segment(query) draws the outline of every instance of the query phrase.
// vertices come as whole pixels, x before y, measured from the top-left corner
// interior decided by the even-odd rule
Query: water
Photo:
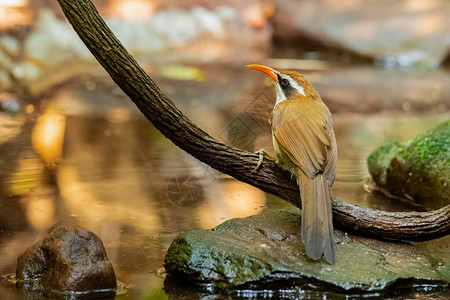
[[[9,86],[7,90],[0,89],[0,299],[27,299],[6,277],[15,272],[17,257],[55,225],[79,226],[94,232],[102,239],[123,287],[115,299],[168,299],[163,289],[164,275],[162,269],[164,256],[172,240],[186,230],[211,228],[230,218],[242,217],[270,210],[291,207],[286,202],[217,172],[180,150],[153,128],[105,74],[64,19],[58,4],[17,0],[0,4],[5,12],[0,19],[0,66],[0,87]],[[354,57],[347,52],[310,45],[306,41],[270,42],[269,32],[244,30],[230,21],[234,29],[217,41],[208,35],[184,45],[166,38],[161,49],[152,27],[135,21],[151,18],[159,5],[149,1],[100,1],[96,4],[102,16],[113,17],[106,20],[121,40],[183,112],[213,136],[238,147],[253,151],[264,148],[273,153],[267,119],[272,103],[273,87],[263,88],[262,75],[243,68],[244,63],[256,63],[267,55],[284,59],[267,62],[276,69],[283,64],[316,71],[307,74],[332,109],[339,150],[338,172],[332,194],[346,201],[368,207],[392,211],[418,210],[415,205],[390,199],[376,193],[368,194],[361,186],[367,177],[366,156],[385,141],[409,139],[449,118],[450,78],[445,70],[426,71],[410,70],[404,72],[372,68],[372,58]],[[280,297],[326,297],[322,292],[287,289]],[[428,251],[448,252],[448,238],[420,244]],[[273,296],[275,292],[268,290],[237,296],[257,298]],[[403,298],[435,297],[433,291],[421,291]],[[323,60],[291,61],[286,57],[338,61],[346,63],[343,67]],[[219,10],[233,20],[234,8],[226,5]],[[196,22],[179,28],[181,33],[202,27]],[[247,16],[259,29],[257,13],[252,9]],[[156,32],[164,37],[172,32],[172,26],[162,26],[164,30]],[[191,290],[180,289],[180,294],[189,299]],[[242,61],[242,67],[234,68],[230,62]],[[264,3],[264,16],[271,8]],[[202,64],[199,68],[191,66],[192,61]],[[204,16],[208,10],[196,10]],[[183,13],[184,19],[193,17]],[[130,20],[120,24],[119,19]],[[367,64],[361,68],[354,64]]]
[[[84,227],[98,235],[104,243],[118,279],[124,286],[115,299],[165,299],[162,270],[165,253],[171,242],[180,233],[188,230],[211,228],[230,218],[243,217],[269,210],[290,207],[284,201],[220,173],[201,163],[176,147],[152,127],[124,97],[118,99],[109,89],[98,88],[94,94],[74,86],[59,90],[37,109],[30,113],[19,113],[15,115],[0,114],[2,136],[0,142],[1,163],[0,180],[0,273],[4,278],[15,271],[17,257],[28,247],[41,238],[54,224]],[[334,124],[339,150],[339,167],[332,193],[343,200],[364,206],[394,211],[411,210],[414,206],[365,192],[362,187],[362,181],[368,177],[365,157],[376,147],[389,140],[408,139],[448,118],[449,114],[430,115],[374,114],[370,116],[337,112],[334,116]],[[196,122],[214,136],[223,137],[230,125],[247,105],[230,103],[219,109],[213,106],[185,105],[185,112]],[[268,127],[263,126],[257,132],[254,142],[245,146],[252,150],[264,148],[272,152]],[[0,280],[0,299],[24,299],[24,295],[6,280]],[[100,97],[113,102],[112,107],[94,102]],[[186,183],[196,189],[188,189],[180,183]]]

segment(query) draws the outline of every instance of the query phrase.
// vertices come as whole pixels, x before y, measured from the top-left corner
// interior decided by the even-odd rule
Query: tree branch
[[[241,181],[254,186],[264,191],[278,196],[298,207],[301,206],[297,184],[291,180],[291,175],[269,160],[265,160],[258,172],[252,172],[258,161],[258,155],[226,145],[211,137],[187,118],[159,88],[127,51],[111,31],[99,15],[94,5],[88,0],[58,0],[63,12],[81,39],[119,87],[124,91],[153,125],[176,145],[201,161],[222,172],[228,174]],[[395,213],[374,210],[346,203],[333,198],[333,216],[335,225],[341,229],[378,238],[409,241],[421,241],[446,236],[450,231],[450,205],[438,210],[422,213],[417,212]]]

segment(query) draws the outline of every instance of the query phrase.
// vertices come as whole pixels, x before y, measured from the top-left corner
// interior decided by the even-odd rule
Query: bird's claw
[[[258,165],[257,163],[256,167],[252,170],[252,173],[256,172],[261,166],[262,163],[265,157],[268,159],[273,160],[274,160],[272,156],[270,156],[268,152],[264,149],[261,149],[257,151],[254,153],[259,155]]]

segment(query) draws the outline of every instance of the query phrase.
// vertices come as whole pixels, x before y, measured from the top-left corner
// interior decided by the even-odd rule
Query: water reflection
[[[37,122],[32,133],[32,143],[34,148],[40,155],[43,160],[49,165],[55,165],[61,157],[64,140],[64,136],[66,119],[64,115],[54,112],[48,111],[38,117]]]
[[[41,237],[54,224],[84,227],[94,232],[103,240],[118,277],[129,288],[124,295],[117,295],[116,299],[149,297],[166,298],[162,290],[163,279],[157,275],[168,247],[177,234],[186,230],[211,228],[230,218],[243,217],[267,210],[288,207],[288,204],[255,188],[219,173],[175,147],[129,106],[121,104],[89,114],[85,113],[89,106],[72,98],[73,107],[83,108],[80,114],[66,114],[48,104],[44,113],[17,114],[13,119],[23,125],[18,126],[19,134],[3,135],[0,141],[1,164],[0,177],[0,217],[0,274],[12,273],[19,254]],[[332,193],[346,201],[366,206],[388,210],[410,210],[411,206],[364,192],[361,182],[367,177],[366,156],[376,147],[389,140],[410,138],[448,118],[448,113],[437,116],[367,116],[335,114],[334,121],[339,150],[339,167]],[[190,117],[195,121],[208,124],[208,131],[219,137],[223,132],[229,138],[228,131],[236,114],[203,107],[189,110]],[[273,152],[269,133],[262,124],[251,126],[255,139],[245,147],[252,151],[263,148]],[[23,299],[16,290],[3,282],[0,286],[0,295],[8,295],[9,299]],[[246,112],[248,105],[243,103],[240,121],[250,125],[254,114]],[[56,95],[54,103],[61,103],[61,95]],[[204,119],[205,113],[220,117]],[[1,115],[0,119],[12,120],[10,116]],[[65,91],[64,98],[69,99],[71,94]]]

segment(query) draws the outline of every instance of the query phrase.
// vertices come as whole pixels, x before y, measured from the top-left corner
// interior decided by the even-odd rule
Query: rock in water
[[[370,293],[384,294],[396,289],[422,285],[448,287],[450,280],[450,256],[427,251],[425,247],[403,243],[386,242],[347,234],[338,230],[335,231],[337,260],[336,265],[330,265],[323,260],[314,261],[307,258],[300,236],[301,228],[301,212],[297,209],[271,212],[240,219],[229,220],[211,230],[195,230],[181,234],[172,243],[165,257],[165,267],[169,275],[166,280],[176,277],[181,277],[201,286],[213,287],[218,289],[239,291],[252,290],[270,290],[273,283],[278,281],[284,289],[296,286],[317,290],[335,291],[339,293],[363,294]],[[168,293],[170,296],[170,286],[166,285]]]
[[[58,227],[24,252],[18,259],[16,274],[16,278],[21,285],[23,283],[24,289],[30,292],[34,291],[85,292],[99,290],[108,290],[113,291],[116,287],[116,277],[111,262],[108,260],[104,246],[100,239],[93,233],[84,229],[60,227]]]
[[[419,135],[413,139],[406,142],[393,142],[380,147],[370,154],[368,161],[368,168],[371,175],[377,186],[395,196],[410,199],[419,204],[435,209],[450,204],[450,119],[429,132]]]

